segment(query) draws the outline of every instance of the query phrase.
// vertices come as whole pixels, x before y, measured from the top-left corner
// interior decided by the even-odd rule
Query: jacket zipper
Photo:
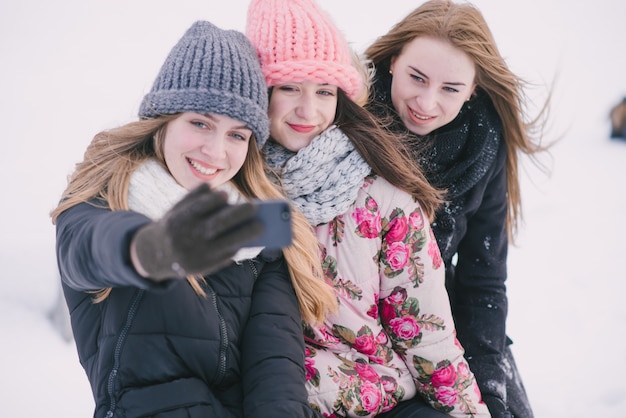
[[[116,407],[116,398],[114,394],[115,381],[117,377],[120,361],[119,361],[121,350],[133,321],[139,305],[144,293],[144,290],[139,290],[133,300],[128,312],[126,321],[121,331],[116,344],[114,354],[114,365],[109,375],[107,389],[110,400],[110,406],[109,410],[106,414],[106,418],[110,418],[114,416],[114,411]]]
[[[214,290],[210,284],[206,283],[206,287],[207,287],[209,291],[212,304],[215,309],[219,323],[220,335],[219,363],[218,368],[218,372],[215,381],[219,383],[224,376],[226,371],[227,357],[227,352],[229,341],[226,323],[223,316],[220,311],[217,301],[217,296]]]
[[[218,373],[216,377],[216,382],[219,383],[226,373],[227,357],[229,342],[226,323],[223,316],[220,311],[217,301],[217,296],[211,285],[207,281],[206,286],[209,291],[212,304],[214,307],[218,318],[220,329],[220,345],[219,360]],[[251,268],[255,281],[258,275],[258,272],[255,265],[251,260],[247,260]]]

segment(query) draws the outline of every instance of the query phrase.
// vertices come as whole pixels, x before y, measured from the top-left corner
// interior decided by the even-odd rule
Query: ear
[[[471,91],[469,96],[466,101],[468,101],[475,97],[476,87],[477,87],[476,83],[474,83],[471,88]]]
[[[395,55],[393,56],[392,56],[390,60],[389,73],[392,74],[393,74],[393,70],[397,56]]]

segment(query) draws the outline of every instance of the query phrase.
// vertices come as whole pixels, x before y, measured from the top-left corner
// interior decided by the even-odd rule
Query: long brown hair
[[[175,114],[137,121],[97,134],[85,151],[83,161],[77,164],[75,170],[70,177],[59,204],[51,213],[53,224],[62,212],[82,202],[89,202],[95,198],[104,200],[111,210],[128,210],[128,188],[131,175],[139,165],[149,159],[154,158],[166,167],[162,149],[165,131],[169,122],[181,115]],[[327,313],[336,311],[337,300],[332,289],[325,281],[319,258],[319,246],[312,229],[302,214],[293,207],[293,244],[283,250],[304,320],[310,323],[322,323]],[[248,198],[273,199],[284,197],[264,173],[265,163],[258,150],[256,140],[252,136],[244,165],[232,181],[241,193]],[[199,295],[205,295],[199,283],[203,278],[189,275],[188,280],[190,284]],[[95,302],[103,301],[110,293],[110,289],[104,289],[96,293]]]
[[[541,141],[548,113],[549,96],[536,117],[530,118],[527,114],[528,99],[525,92],[528,83],[516,75],[509,69],[500,53],[490,30],[481,12],[474,5],[467,3],[458,4],[448,0],[431,0],[421,5],[398,23],[386,34],[380,37],[365,51],[365,55],[376,68],[376,72],[388,72],[392,58],[401,54],[405,45],[421,35],[443,40],[467,54],[475,64],[477,86],[489,96],[503,124],[503,135],[507,150],[507,229],[511,238],[515,236],[522,214],[518,159],[519,152],[528,155],[538,167],[546,168],[537,160],[536,154],[548,149]]]

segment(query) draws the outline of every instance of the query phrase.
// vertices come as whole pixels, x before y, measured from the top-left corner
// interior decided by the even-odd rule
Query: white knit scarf
[[[129,208],[150,218],[155,221],[159,219],[189,192],[179,185],[167,170],[153,158],[140,165],[132,174],[129,185],[128,200]],[[229,182],[216,189],[228,193],[228,203],[233,204],[244,202],[248,200]],[[241,248],[232,258],[235,262],[239,262],[256,257],[264,247]]]
[[[312,140],[310,144],[295,153],[272,141],[268,141],[265,146],[265,154],[268,165],[276,171],[281,179],[284,192],[293,203],[305,216],[313,226],[325,223],[346,212],[355,199],[365,177],[370,174],[371,168],[363,159],[345,134],[337,126],[333,125]]]

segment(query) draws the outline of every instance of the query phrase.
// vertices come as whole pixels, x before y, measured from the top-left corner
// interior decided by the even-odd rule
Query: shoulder
[[[363,185],[359,193],[359,201],[368,198],[376,200],[381,209],[386,208],[399,207],[416,207],[420,206],[413,196],[407,192],[398,188],[390,183],[382,177],[375,174],[372,174],[365,178]]]

